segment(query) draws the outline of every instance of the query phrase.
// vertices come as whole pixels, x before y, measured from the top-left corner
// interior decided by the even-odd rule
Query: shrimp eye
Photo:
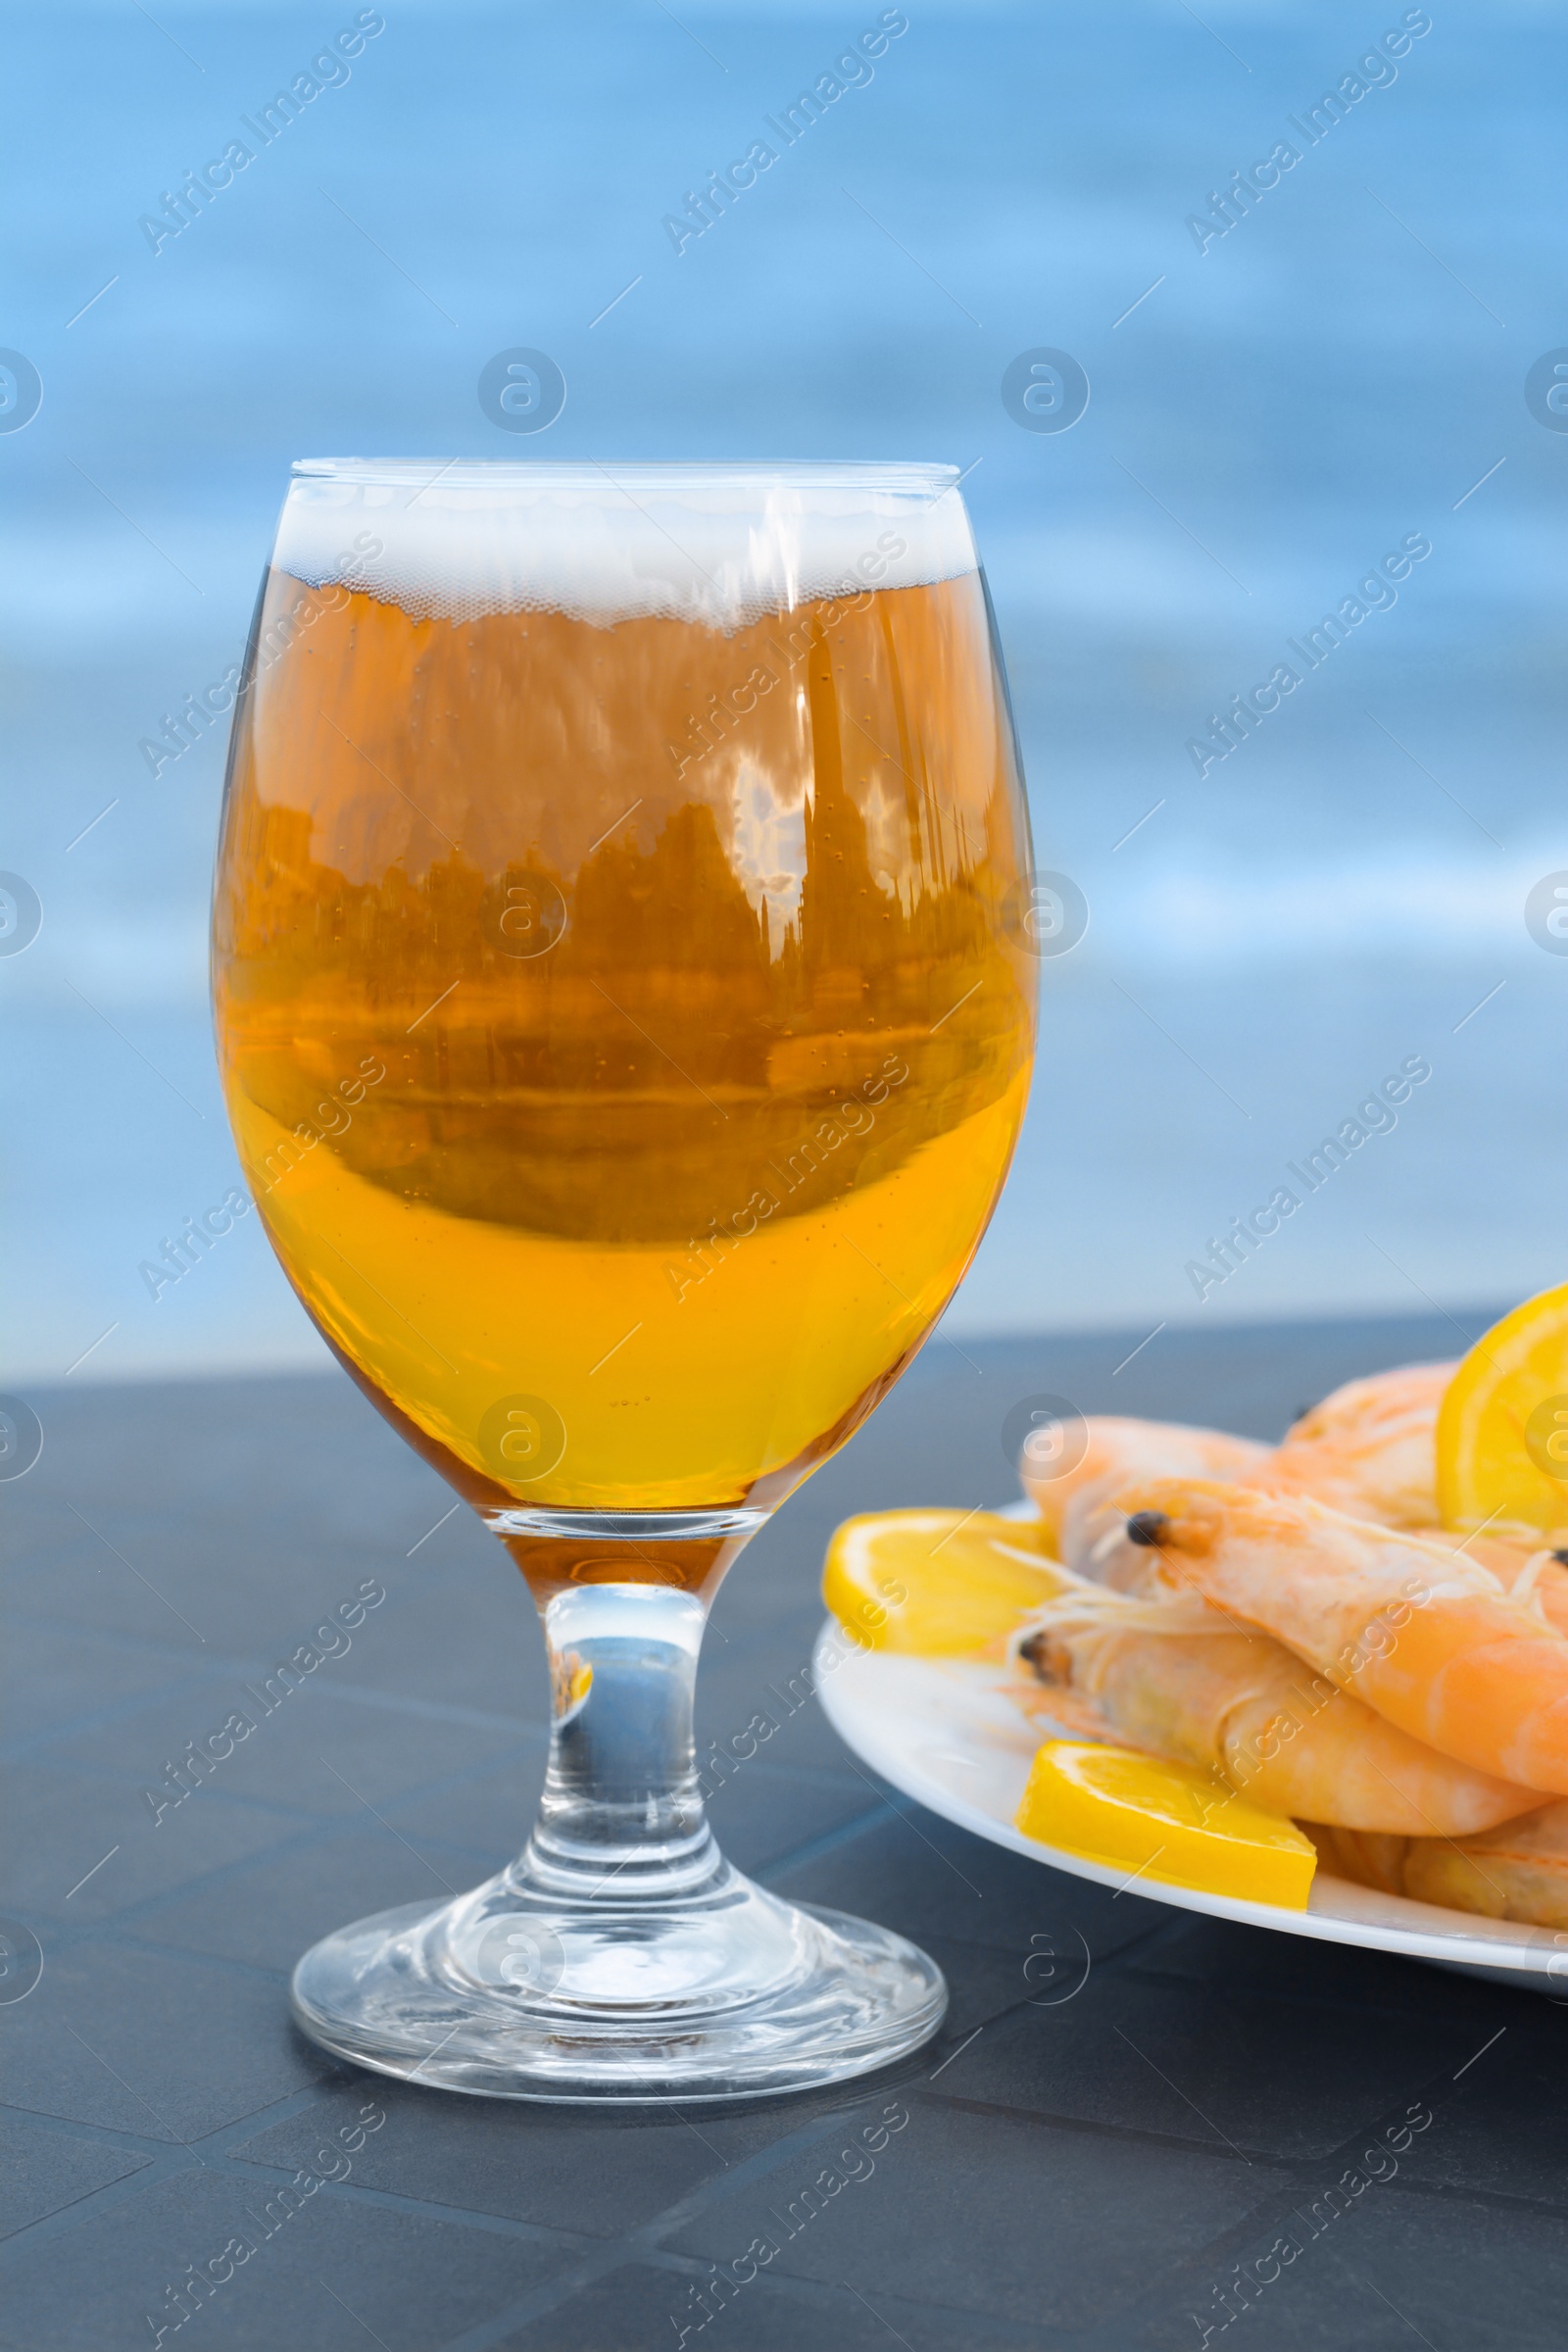
[[[1568,1566],[1568,1548],[1559,1548],[1552,1551],[1551,1556],[1554,1561]]]
[[[1145,1547],[1157,1547],[1162,1544],[1171,1526],[1168,1516],[1162,1512],[1145,1509],[1133,1513],[1127,1521],[1126,1532],[1128,1538],[1134,1544]]]
[[[1049,1685],[1069,1686],[1073,1680],[1070,1654],[1054,1642],[1049,1629],[1041,1629],[1019,1643],[1019,1654],[1032,1668],[1038,1679]]]

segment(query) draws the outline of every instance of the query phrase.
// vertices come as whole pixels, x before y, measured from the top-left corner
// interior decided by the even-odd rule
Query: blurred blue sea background
[[[136,1267],[238,1179],[212,1065],[204,932],[224,746],[220,726],[153,779],[137,745],[238,659],[291,458],[322,454],[947,459],[960,466],[997,604],[1025,748],[1040,865],[1070,873],[1092,907],[1082,946],[1043,966],[1043,1039],[1031,1116],[1009,1190],[947,1329],[1124,1328],[1503,1299],[1565,1278],[1561,1112],[1568,964],[1526,931],[1526,894],[1568,861],[1564,794],[1562,507],[1568,441],[1526,408],[1526,370],[1568,337],[1562,269],[1564,21],[1547,7],[1435,6],[1430,31],[1312,148],[1289,126],[1407,14],[1399,5],[933,7],[909,0],[907,29],[714,227],[677,256],[661,222],[883,14],[879,7],[424,6],[394,0],[354,65],[155,257],[137,222],[360,14],[354,6],[66,5],[11,20],[10,256],[0,338],[41,372],[42,410],[0,443],[5,497],[6,807],[0,860],[39,893],[42,933],[0,966],[8,1087],[9,1369],[18,1383],[321,1360],[253,1217],[154,1304]],[[1433,552],[1243,747],[1200,778],[1185,745],[1411,532]],[[1410,1056],[1432,1075],[1255,1255],[1200,1300],[1185,1268]],[[545,349],[566,374],[565,413],[533,441],[489,423],[474,389],[486,360],[516,344]],[[1020,430],[999,393],[1008,361],[1039,345],[1069,351],[1091,377],[1090,408],[1069,432]],[[1284,138],[1306,151],[1249,216],[1200,254],[1186,217]]]

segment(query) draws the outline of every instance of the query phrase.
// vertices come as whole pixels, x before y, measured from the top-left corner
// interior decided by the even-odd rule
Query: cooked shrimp
[[[1457,1366],[1451,1362],[1408,1366],[1346,1384],[1298,1418],[1252,1485],[1270,1493],[1303,1492],[1353,1516],[1411,1530],[1437,1529],[1442,1524],[1437,1502],[1434,1435],[1438,1407]]]
[[[1320,1869],[1340,1877],[1392,1894],[1402,1894],[1404,1862],[1412,1841],[1408,1837],[1357,1832],[1301,1818],[1296,1825],[1311,1838],[1318,1851]]]
[[[1306,1821],[1300,1824],[1317,1845],[1323,1867],[1352,1881],[1412,1898],[1495,1918],[1558,1928],[1568,1927],[1568,1804],[1556,1802],[1512,1823],[1458,1841],[1431,1837],[1375,1838]]]
[[[1069,1566],[1092,1574],[1095,1543],[1115,1517],[1104,1510],[1109,1497],[1131,1479],[1195,1478],[1228,1482],[1257,1470],[1272,1458],[1266,1445],[1208,1429],[1107,1416],[1092,1416],[1085,1420],[1087,1447],[1077,1463],[1054,1474],[1051,1464],[1040,1460],[1026,1440],[1018,1467],[1023,1484],[1042,1516],[1040,1532],[1047,1549]]]
[[[1112,1739],[1222,1775],[1232,1788],[1266,1809],[1362,1831],[1461,1838],[1543,1805],[1543,1792],[1513,1786],[1440,1754],[1303,1666],[1290,1650],[1266,1637],[1222,1631],[1160,1631],[1159,1619],[1200,1624],[1214,1613],[1181,1600],[1148,1603],[1090,1589],[1076,1604],[1071,1594],[1044,1607],[1039,1628],[1014,1643],[1042,1681],[1097,1699]]]
[[[1568,1641],[1532,1609],[1510,1597],[1495,1575],[1439,1542],[1358,1521],[1304,1495],[1269,1495],[1212,1483],[1155,1482],[1127,1489],[1115,1499],[1129,1515],[1124,1543],[1105,1566],[1125,1573],[1132,1550],[1146,1551],[1145,1591],[1195,1592],[1226,1612],[1271,1634],[1310,1665],[1416,1739],[1485,1773],[1552,1794],[1568,1794]]]
[[[1412,1838],[1403,1864],[1403,1891],[1414,1898],[1503,1919],[1556,1927],[1568,1926],[1568,1806],[1558,1802],[1505,1829],[1498,1828],[1455,1845],[1434,1838]]]
[[[1435,1434],[1439,1405],[1457,1366],[1444,1362],[1409,1366],[1346,1384],[1299,1418],[1269,1461],[1245,1482],[1262,1493],[1304,1493],[1351,1516],[1413,1532],[1437,1534],[1442,1524],[1436,1494]],[[1568,1634],[1568,1560],[1554,1551],[1540,1549],[1537,1531],[1494,1529],[1468,1537],[1462,1548],[1522,1599],[1536,1593],[1542,1613],[1560,1631]]]

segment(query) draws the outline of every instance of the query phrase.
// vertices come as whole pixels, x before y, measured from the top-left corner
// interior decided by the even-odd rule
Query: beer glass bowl
[[[762,2094],[860,2074],[914,2048],[939,2026],[947,1995],[935,1964],[886,1930],[776,1898],[727,1866],[707,1828],[691,1710],[709,1602],[749,1537],[868,1416],[926,1338],[967,1265],[1002,1187],[1025,1104],[1035,1023],[1027,819],[1004,683],[969,525],[952,467],[906,465],[673,466],[348,460],[297,465],[261,596],[235,711],[215,899],[214,1002],[225,1097],[245,1175],[283,1269],[330,1348],[371,1401],[501,1539],[541,1611],[553,1692],[551,1750],[537,1823],[519,1859],[460,1900],[396,1909],[329,1935],[299,1962],[292,1998],[304,2031],[342,2058],[455,2090],[545,2100],[684,2101]],[[766,1697],[760,1684],[719,1741],[729,1770]]]

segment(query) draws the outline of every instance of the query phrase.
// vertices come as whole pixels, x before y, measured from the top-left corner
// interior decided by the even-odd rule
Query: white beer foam
[[[799,604],[866,588],[925,585],[974,572],[979,564],[955,467],[927,466],[722,468],[371,461],[309,461],[298,466],[281,515],[273,564],[311,587],[345,582],[420,618],[463,622],[490,613],[552,611],[604,627],[629,617],[671,616],[729,631]]]

